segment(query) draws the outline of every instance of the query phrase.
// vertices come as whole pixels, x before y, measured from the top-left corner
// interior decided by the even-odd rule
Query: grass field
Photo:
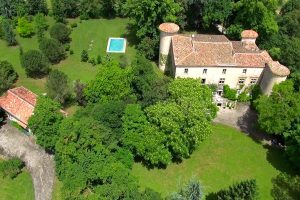
[[[69,77],[71,81],[78,79],[82,80],[84,83],[94,78],[98,67],[87,63],[81,63],[80,60],[82,50],[88,50],[92,39],[94,45],[89,52],[90,57],[95,58],[100,54],[103,58],[106,54],[106,49],[109,36],[110,37],[121,37],[127,34],[127,27],[129,20],[116,18],[117,19],[100,19],[84,21],[79,22],[79,19],[71,20],[69,22],[77,22],[78,27],[74,28],[71,35],[72,41],[70,45],[75,54],[68,56],[68,58],[60,63],[52,67],[54,69],[58,69],[66,73]],[[38,94],[44,93],[45,91],[44,84],[46,79],[36,79],[28,78],[20,64],[19,53],[19,46],[15,47],[8,47],[5,41],[0,40],[0,60],[6,60],[12,63],[19,76],[19,79],[16,84],[18,86],[22,85],[28,88]],[[31,49],[38,49],[38,42],[35,36],[31,38],[24,38],[16,37],[19,43],[23,48],[25,52]],[[136,52],[135,48],[128,43],[125,56],[127,57],[129,61],[132,60]],[[112,58],[119,59],[122,54],[111,54]],[[52,18],[48,17],[48,21],[51,26],[55,22]]]
[[[34,198],[34,192],[32,180],[30,174],[25,170],[14,179],[6,178],[2,178],[2,174],[0,172],[0,200],[33,200]]]
[[[215,125],[213,128],[213,134],[208,140],[201,144],[200,148],[193,153],[190,159],[185,160],[179,164],[171,164],[165,169],[151,169],[149,170],[140,164],[134,164],[133,171],[133,175],[137,177],[142,188],[149,187],[161,193],[165,196],[178,189],[181,185],[185,183],[192,177],[199,179],[203,184],[206,196],[211,192],[215,192],[227,187],[237,181],[255,178],[259,187],[260,199],[265,200],[272,199],[270,193],[272,186],[271,179],[277,175],[279,171],[289,169],[289,167],[281,151],[280,150],[264,148],[261,144],[254,141],[249,137],[242,133],[234,129],[221,125]]]

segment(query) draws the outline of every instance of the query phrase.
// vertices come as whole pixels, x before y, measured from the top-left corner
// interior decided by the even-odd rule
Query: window
[[[223,69],[222,72],[222,74],[226,74],[227,70],[228,69]]]
[[[243,73],[246,74],[247,73],[247,69],[243,69]]]
[[[252,78],[250,82],[250,84],[256,84],[257,80],[257,78]]]
[[[201,83],[204,84],[206,83],[206,79],[201,79]]]
[[[207,74],[207,69],[203,69],[203,74]]]
[[[219,83],[220,84],[224,84],[225,82],[225,78],[220,78]]]
[[[239,85],[241,85],[245,83],[245,78],[240,78],[238,82]]]
[[[185,74],[189,73],[188,72],[188,68],[185,68],[184,71]]]

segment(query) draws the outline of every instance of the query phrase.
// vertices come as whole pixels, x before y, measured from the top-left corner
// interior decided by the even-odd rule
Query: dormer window
[[[203,74],[207,74],[207,69],[203,69]]]
[[[185,68],[184,71],[185,74],[189,73],[188,72],[188,68]]]
[[[247,73],[247,69],[243,69],[243,74],[246,74]]]
[[[228,69],[223,69],[222,72],[222,74],[226,74],[227,70]]]

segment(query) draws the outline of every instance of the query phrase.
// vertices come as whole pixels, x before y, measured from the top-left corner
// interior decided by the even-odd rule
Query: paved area
[[[214,122],[224,124],[238,129],[243,132],[247,134],[255,140],[262,142],[265,144],[271,144],[271,140],[272,138],[268,135],[259,130],[257,123],[257,114],[253,111],[251,110],[249,105],[247,104],[237,104],[236,108],[235,109],[223,108],[218,108],[220,109],[218,113],[217,118],[214,119]]]
[[[45,151],[33,142],[29,137],[22,134],[15,128],[9,125],[5,125],[0,128],[0,154],[10,157],[17,157],[24,161],[28,170],[32,176],[35,193],[35,200],[51,200],[52,193],[55,174],[53,156],[48,155]]]

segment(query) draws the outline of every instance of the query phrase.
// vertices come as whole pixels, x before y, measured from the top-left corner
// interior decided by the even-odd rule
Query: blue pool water
[[[111,38],[110,41],[109,48],[109,52],[122,52],[124,51],[125,39],[120,38],[119,40],[119,38],[117,39]]]

